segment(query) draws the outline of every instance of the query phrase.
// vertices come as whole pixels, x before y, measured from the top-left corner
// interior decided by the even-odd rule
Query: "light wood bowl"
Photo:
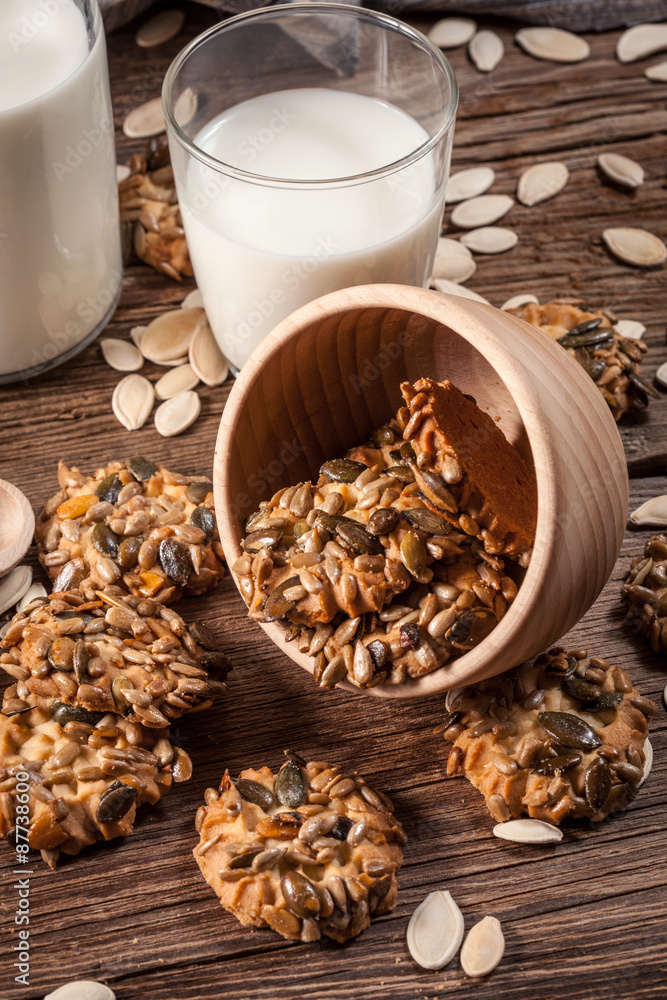
[[[538,486],[538,519],[534,552],[517,597],[502,620],[482,643],[446,667],[397,687],[378,686],[363,693],[396,699],[440,692],[504,672],[550,646],[584,615],[607,581],[618,555],[627,518],[628,484],[626,464],[618,430],[601,394],[579,365],[557,344],[525,322],[482,303],[417,288],[394,285],[370,285],[335,292],[306,305],[278,325],[251,356],[234,385],[223,414],[217,442],[214,474],[216,510],[222,544],[230,568],[240,555],[244,519],[282,486],[317,477],[320,465],[366,439],[370,431],[393,415],[401,402],[399,382],[426,376],[451,380],[497,419],[506,436],[535,467]],[[312,673],[313,660],[285,641],[283,627],[274,623],[260,626],[287,657]],[[339,687],[359,691],[344,681]]]
[[[26,553],[32,541],[35,527],[35,517],[28,500],[20,490],[8,481],[0,480],[0,577],[4,576],[19,563]]]

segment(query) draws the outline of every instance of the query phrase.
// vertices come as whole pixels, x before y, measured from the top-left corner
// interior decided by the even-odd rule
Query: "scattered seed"
[[[431,286],[437,291],[445,294],[457,296],[481,302],[485,304],[490,305],[489,301],[479,294],[464,286],[455,283],[446,279],[432,279]]]
[[[130,329],[130,336],[133,342],[138,349],[141,350],[141,343],[146,330],[147,330],[147,326],[136,326]]]
[[[119,371],[137,371],[143,366],[144,360],[140,351],[130,342],[114,338],[107,338],[102,340],[100,344],[105,361],[112,368]]]
[[[497,824],[492,831],[497,838],[520,843],[553,843],[562,841],[563,833],[559,828],[543,821],[534,819],[517,819]]]
[[[109,987],[102,983],[96,981],[84,980],[68,982],[46,996],[43,1000],[116,1000],[116,995]]]
[[[663,82],[667,82],[667,61],[662,62],[647,68],[644,72],[646,78],[653,81]]]
[[[619,61],[623,63],[627,63],[639,60],[667,48],[667,24],[640,24],[627,29],[619,38],[616,48],[616,54]]]
[[[647,737],[643,747],[645,758],[643,775],[637,787],[641,787],[647,779],[652,769],[653,759],[653,749],[649,739]]]
[[[204,308],[202,295],[200,289],[196,288],[187,294],[181,303],[181,308]]]
[[[187,354],[191,340],[205,321],[204,309],[195,308],[189,309],[180,308],[163,313],[149,324],[141,340],[141,351],[147,359],[159,364],[180,359]]]
[[[625,339],[641,340],[647,328],[640,322],[633,320],[620,320],[615,323],[613,330]]]
[[[429,40],[438,47],[444,49],[459,47],[470,41],[477,29],[476,22],[469,18],[449,17],[440,20],[433,25],[428,34]]]
[[[667,247],[657,236],[643,229],[622,227],[603,230],[603,240],[611,252],[626,263],[640,267],[651,267],[662,263],[667,257]]]
[[[491,187],[495,179],[495,172],[489,167],[477,167],[461,171],[450,176],[446,190],[446,203],[452,204],[482,195]],[[451,240],[447,242],[455,243],[456,241]]]
[[[471,250],[478,253],[491,254],[504,252],[514,247],[518,241],[518,236],[512,229],[491,226],[475,229],[461,235],[461,242]]]
[[[179,33],[185,20],[185,11],[175,8],[162,11],[144,23],[138,30],[135,35],[136,44],[144,49],[164,44]]]
[[[539,301],[536,296],[531,293],[523,293],[511,297],[501,306],[501,310],[504,311],[514,309],[529,303],[539,304]]]
[[[154,390],[152,384],[143,376],[136,374],[130,374],[120,381],[115,388],[112,398],[112,407],[114,414],[120,423],[130,431],[140,429],[149,417],[154,401]]]
[[[620,184],[633,189],[638,187],[643,183],[645,175],[642,167],[635,161],[622,155],[613,153],[603,153],[597,157],[597,163],[605,174],[613,180]]]
[[[584,39],[570,32],[561,29],[549,27],[533,27],[520,29],[515,36],[517,43],[529,54],[536,58],[548,61],[568,63],[580,62],[590,56],[590,47]]]
[[[667,363],[664,363],[657,369],[655,377],[657,381],[663,388],[667,388]]]
[[[505,948],[505,942],[500,923],[495,917],[487,916],[474,925],[468,933],[461,949],[460,960],[463,970],[469,977],[478,977],[485,976],[492,972],[500,962],[503,956]]]
[[[229,368],[226,360],[220,350],[208,323],[204,322],[193,336],[189,346],[189,359],[191,367],[200,380],[205,384],[212,387],[222,384],[228,376]]]
[[[566,186],[569,176],[568,166],[561,162],[554,161],[538,164],[528,168],[520,176],[517,188],[517,198],[525,205],[529,207],[551,198],[560,192]]]
[[[460,910],[448,891],[436,891],[429,894],[411,915],[407,931],[407,944],[412,957],[421,967],[432,970],[439,970],[449,963],[458,951],[463,938],[464,928],[464,921]]]
[[[635,524],[639,526],[646,527],[650,526],[661,527],[667,526],[667,495],[662,495],[650,499],[642,504],[630,514],[630,520]]]
[[[476,265],[472,257],[466,257],[459,253],[454,253],[447,257],[441,255],[438,261],[437,278],[451,281],[457,284],[464,282],[470,278],[476,272]],[[436,277],[435,272],[433,277]]]
[[[17,603],[16,607],[16,611],[19,612],[23,611],[29,604],[38,598],[47,597],[47,592],[44,586],[41,583],[37,582],[31,584]]]
[[[179,393],[169,398],[158,407],[155,413],[154,421],[156,429],[162,436],[167,437],[175,436],[182,433],[194,423],[200,414],[201,408],[200,398],[196,392],[188,390]]]
[[[501,194],[497,195],[483,195],[474,197],[460,203],[453,210],[450,217],[451,225],[459,228],[470,229],[491,225],[504,216],[514,206],[514,199],[507,195]]]
[[[171,369],[156,382],[154,388],[155,394],[158,400],[165,400],[182,392],[193,389],[199,384],[199,378],[189,363]]]
[[[124,120],[122,128],[125,135],[130,138],[146,138],[159,134],[165,130],[165,123],[161,98],[158,97],[145,103],[131,111]]]
[[[494,32],[490,30],[483,30],[478,32],[471,38],[468,49],[471,60],[480,72],[490,72],[496,68],[503,58],[504,52],[504,45],[500,37]]]
[[[32,570],[29,566],[21,565],[16,567],[0,580],[0,615],[12,607],[28,592],[32,582]]]

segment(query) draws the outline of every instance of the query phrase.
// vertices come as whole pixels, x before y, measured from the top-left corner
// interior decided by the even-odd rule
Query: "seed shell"
[[[630,519],[635,525],[646,527],[650,526],[661,527],[667,526],[667,495],[662,495],[650,499],[631,512]]]
[[[584,39],[570,32],[561,29],[549,27],[531,27],[520,29],[515,36],[515,40],[527,53],[541,60],[568,63],[580,62],[590,56],[590,47]]]
[[[141,351],[148,360],[161,364],[174,361],[179,362],[187,354],[191,340],[205,321],[204,309],[198,308],[184,309],[180,308],[161,314],[149,324],[141,340]]]
[[[201,410],[201,402],[197,393],[191,390],[187,390],[179,393],[166,400],[157,408],[154,419],[156,429],[162,436],[167,437],[175,436],[185,431],[197,420]]]
[[[630,188],[637,188],[643,183],[645,175],[642,166],[635,161],[622,155],[614,153],[603,153],[598,156],[597,163],[605,174],[613,180],[620,184]]]
[[[613,329],[623,338],[641,340],[647,328],[640,322],[633,320],[618,320],[615,324]]]
[[[21,565],[16,567],[0,580],[0,615],[12,607],[26,594],[30,587],[32,582],[32,570],[29,566]]]
[[[642,228],[610,228],[603,231],[603,238],[606,245],[613,254],[625,262],[634,266],[643,267],[651,267],[662,263],[667,257],[667,246],[656,236]]]
[[[455,17],[449,17],[440,20],[432,26],[428,34],[429,40],[439,48],[446,49],[458,47],[466,44],[473,37],[477,28],[476,23],[472,19]]]
[[[130,431],[140,429],[149,417],[154,401],[154,390],[152,384],[143,376],[136,374],[129,374],[117,384],[112,397],[112,407],[114,414],[121,424]]]
[[[141,353],[136,346],[127,341],[114,338],[104,338],[100,344],[105,362],[111,367],[119,371],[138,371],[143,366],[144,360]]]
[[[166,400],[179,393],[193,389],[199,384],[199,379],[189,363],[171,369],[160,378],[155,384],[155,394],[158,400]]]
[[[189,361],[193,371],[204,384],[213,387],[222,384],[228,376],[229,368],[226,360],[220,350],[208,323],[204,322],[195,333],[189,345]]]
[[[504,53],[504,45],[500,37],[494,32],[490,30],[483,30],[476,33],[469,42],[469,54],[472,61],[480,72],[489,72],[495,69],[502,60]]]
[[[454,173],[448,180],[446,191],[446,203],[453,204],[484,194],[492,185],[495,179],[495,172],[489,167],[476,167]]]
[[[643,775],[637,787],[641,787],[648,778],[652,768],[653,762],[653,749],[649,739],[647,737],[643,747],[645,757],[644,770]]]
[[[43,1000],[116,1000],[116,995],[109,987],[104,984],[97,981],[83,980],[79,980],[66,983],[47,995]]]
[[[518,235],[511,229],[501,227],[490,226],[478,228],[462,234],[461,242],[469,249],[477,253],[492,254],[504,252],[514,247],[518,241]]]
[[[449,892],[440,890],[430,893],[415,910],[410,919],[407,930],[407,945],[412,957],[421,967],[432,970],[439,970],[449,963],[458,951],[463,938],[464,928],[464,921],[460,910]]]
[[[460,960],[463,970],[469,977],[478,977],[485,976],[492,972],[500,962],[503,956],[505,948],[505,942],[500,922],[495,917],[485,916],[482,920],[475,924],[468,933],[461,949]]]
[[[520,176],[517,189],[517,198],[525,205],[530,207],[553,197],[561,191],[567,183],[569,176],[568,166],[561,162],[554,161],[535,165],[524,171]]]
[[[663,82],[667,82],[667,61],[664,61],[647,68],[644,72],[646,78],[653,81]]]
[[[639,60],[667,48],[667,24],[639,24],[628,29],[619,38],[616,48],[616,54],[619,61],[623,63],[627,63]]]
[[[442,256],[438,260],[437,278],[451,281],[457,284],[468,280],[476,272],[476,265],[471,255],[468,258],[459,253],[454,253],[448,257]],[[437,275],[434,273],[433,278]]]
[[[182,27],[185,19],[185,14],[183,10],[175,8],[162,11],[144,23],[135,34],[135,40],[138,47],[149,48],[163,44],[178,34]]]
[[[497,824],[492,831],[497,838],[519,843],[553,843],[562,841],[563,833],[559,828],[543,821],[534,819],[517,819]]]
[[[132,110],[125,118],[122,126],[124,134],[130,138],[147,138],[162,133],[165,129],[165,123],[161,98],[157,97]]]
[[[487,299],[467,287],[455,283],[446,279],[432,279],[431,284],[434,289],[442,293],[466,298],[484,303],[490,305]]]
[[[514,201],[509,195],[483,195],[474,197],[460,203],[453,209],[450,219],[452,225],[459,228],[470,229],[491,225],[504,216],[514,206]]]
[[[501,307],[502,311],[514,309],[529,303],[539,304],[539,301],[537,297],[531,293],[523,293],[510,297]]]

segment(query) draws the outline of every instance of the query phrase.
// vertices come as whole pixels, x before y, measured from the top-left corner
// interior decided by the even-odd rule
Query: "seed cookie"
[[[8,715],[22,710],[30,695],[99,713],[118,713],[144,726],[160,729],[185,713],[209,708],[216,692],[225,686],[209,677],[209,672],[225,675],[228,662],[225,655],[217,651],[215,637],[202,625],[196,623],[188,628],[177,612],[150,599],[140,599],[112,586],[96,592],[94,600],[86,601],[78,591],[55,593],[46,598],[38,598],[12,620],[1,643],[0,667],[18,682],[5,695],[3,710]]]
[[[131,833],[137,809],[142,803],[156,803],[175,781],[187,780],[192,772],[189,756],[170,743],[168,730],[148,729],[116,715],[107,714],[93,722],[89,712],[61,705],[52,712],[44,699],[32,697],[23,711],[10,717],[0,714],[0,835],[7,838],[17,824],[28,827],[27,839],[31,848],[42,851],[44,858],[53,868],[60,852],[72,855],[99,840],[109,840]]]
[[[38,520],[35,534],[40,561],[53,581],[54,591],[64,591],[79,588],[88,599],[94,599],[94,590],[117,584],[138,597],[149,598],[163,604],[178,600],[183,594],[200,594],[215,587],[224,572],[213,507],[212,484],[204,477],[188,477],[167,470],[142,457],[133,457],[124,462],[113,461],[88,478],[75,467],[69,468],[61,461],[57,470],[61,490],[46,505]]]
[[[582,299],[557,300],[541,305],[530,303],[508,311],[535,326],[564,347],[580,364],[597,385],[617,421],[628,411],[647,408],[650,398],[659,396],[655,388],[640,375],[640,364],[648,347],[640,340],[625,338],[614,331],[613,326],[617,320],[613,313],[605,309],[589,310]]]
[[[633,559],[623,590],[629,604],[628,616],[646,636],[655,652],[667,652],[667,535],[652,535],[645,544],[644,555]]]
[[[599,657],[588,657],[585,650],[566,651],[557,647],[529,664],[462,690],[450,702],[451,713],[440,728],[453,744],[447,764],[447,774],[463,773],[483,794],[492,817],[500,823],[524,815],[557,824],[568,818],[586,817],[598,822],[611,812],[625,808],[634,797],[644,772],[644,747],[649,721],[657,707],[637,692],[626,672]]]
[[[199,808],[195,824],[201,840],[193,852],[204,877],[225,907],[244,925],[269,926],[286,938],[310,942],[324,935],[341,943],[361,933],[369,924],[372,916],[390,912],[396,903],[397,884],[395,874],[402,864],[402,847],[407,839],[386,796],[371,789],[359,775],[343,775],[339,767],[320,762],[308,762],[287,750],[288,762],[275,774],[267,767],[246,770],[233,782],[226,771],[218,791],[210,787],[206,793],[206,804]]]

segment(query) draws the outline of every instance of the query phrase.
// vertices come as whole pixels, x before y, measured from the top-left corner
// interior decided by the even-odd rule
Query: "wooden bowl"
[[[35,527],[35,517],[29,502],[23,493],[11,483],[0,479],[0,577],[4,576],[21,561],[31,544]]]
[[[528,323],[485,304],[418,288],[394,285],[369,285],[331,293],[303,307],[278,325],[254,352],[237,379],[224,410],[217,442],[214,476],[216,511],[222,544],[230,568],[240,555],[244,519],[280,487],[316,477],[322,461],[339,456],[394,414],[401,402],[399,382],[426,376],[451,380],[496,418],[507,437],[534,466],[538,485],[538,519],[534,552],[517,597],[502,620],[482,643],[449,665],[397,687],[379,686],[363,692],[396,699],[439,692],[501,673],[549,647],[584,615],[608,580],[619,551],[627,518],[628,486],[626,463],[616,424],[594,383],[562,348]],[[313,660],[285,641],[283,627],[275,623],[260,626],[287,656],[312,673]],[[346,681],[340,686],[359,691]]]

